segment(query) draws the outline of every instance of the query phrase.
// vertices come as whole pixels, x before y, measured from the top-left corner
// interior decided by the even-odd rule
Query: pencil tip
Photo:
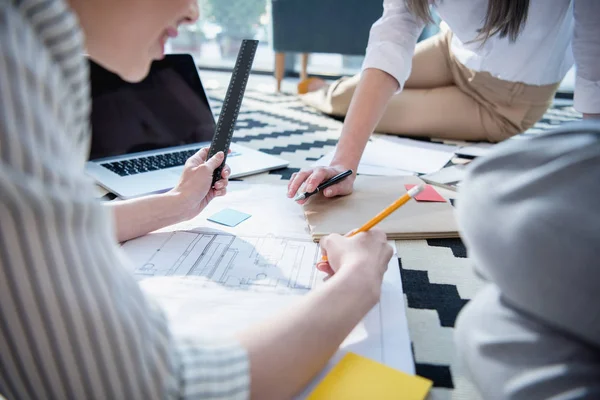
[[[304,199],[305,198],[304,194],[300,194],[296,196],[296,198],[295,196],[293,200],[295,201],[299,201]]]

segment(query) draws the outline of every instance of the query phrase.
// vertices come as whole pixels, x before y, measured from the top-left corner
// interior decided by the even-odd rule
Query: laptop
[[[92,105],[91,121],[92,135],[90,158],[86,165],[86,171],[103,187],[122,198],[131,198],[153,193],[168,191],[177,184],[186,160],[202,147],[209,147],[216,128],[215,119],[192,56],[185,54],[169,54],[162,60],[153,62],[148,76],[140,83],[129,83],[90,60],[90,70]],[[286,167],[289,163],[285,160],[232,142],[227,160],[232,172],[230,177],[235,178]]]

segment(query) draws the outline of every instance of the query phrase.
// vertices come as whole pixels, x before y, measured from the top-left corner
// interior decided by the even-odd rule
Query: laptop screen
[[[194,143],[211,141],[215,131],[215,121],[192,57],[188,55],[168,55],[162,60],[153,62],[149,74],[143,81],[136,83],[129,83],[90,60],[90,70],[92,105],[91,121],[92,131],[91,160]]]

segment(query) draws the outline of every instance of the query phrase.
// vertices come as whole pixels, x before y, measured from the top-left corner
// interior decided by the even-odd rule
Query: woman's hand
[[[378,297],[384,273],[393,254],[393,250],[387,241],[386,234],[378,229],[372,229],[366,232],[362,232],[351,237],[334,234],[325,237],[320,242],[322,254],[327,257],[327,261],[318,263],[316,268],[330,275],[339,274],[344,276],[349,274],[356,278]]]
[[[288,185],[288,197],[294,197],[301,187],[303,192],[311,192],[315,190],[318,185],[338,174],[348,170],[349,169],[339,165],[332,165],[327,167],[319,167],[306,169],[293,174]],[[322,192],[325,197],[332,197],[351,194],[356,175],[352,175],[338,183],[329,187]],[[307,200],[301,200],[297,203],[302,204]]]
[[[227,190],[228,178],[231,172],[230,168],[226,165],[223,169],[221,175],[222,179],[218,180],[212,188],[213,172],[222,164],[224,157],[223,152],[219,152],[210,159],[206,160],[209,149],[204,147],[187,160],[182,174],[178,183],[169,193],[174,194],[180,199],[185,219],[189,219],[194,217],[200,213],[214,198],[225,195]]]

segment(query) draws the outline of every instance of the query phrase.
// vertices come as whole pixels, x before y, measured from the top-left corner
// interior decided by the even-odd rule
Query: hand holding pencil
[[[425,186],[426,185],[422,184],[412,188],[374,217],[362,226],[361,227],[346,234],[345,237],[352,237],[362,232],[367,232],[380,222],[417,195],[424,190]],[[321,248],[322,246],[323,257],[317,264],[318,269],[331,275],[336,272],[329,263],[326,246],[323,246],[323,242]]]
[[[325,237],[321,240],[321,251],[328,256],[329,262],[318,263],[317,268],[326,273],[329,277],[350,275],[357,280],[359,286],[366,284],[374,289],[379,288],[393,251],[387,240],[386,235],[382,230],[374,229],[351,237],[342,236],[338,234],[332,234]]]

